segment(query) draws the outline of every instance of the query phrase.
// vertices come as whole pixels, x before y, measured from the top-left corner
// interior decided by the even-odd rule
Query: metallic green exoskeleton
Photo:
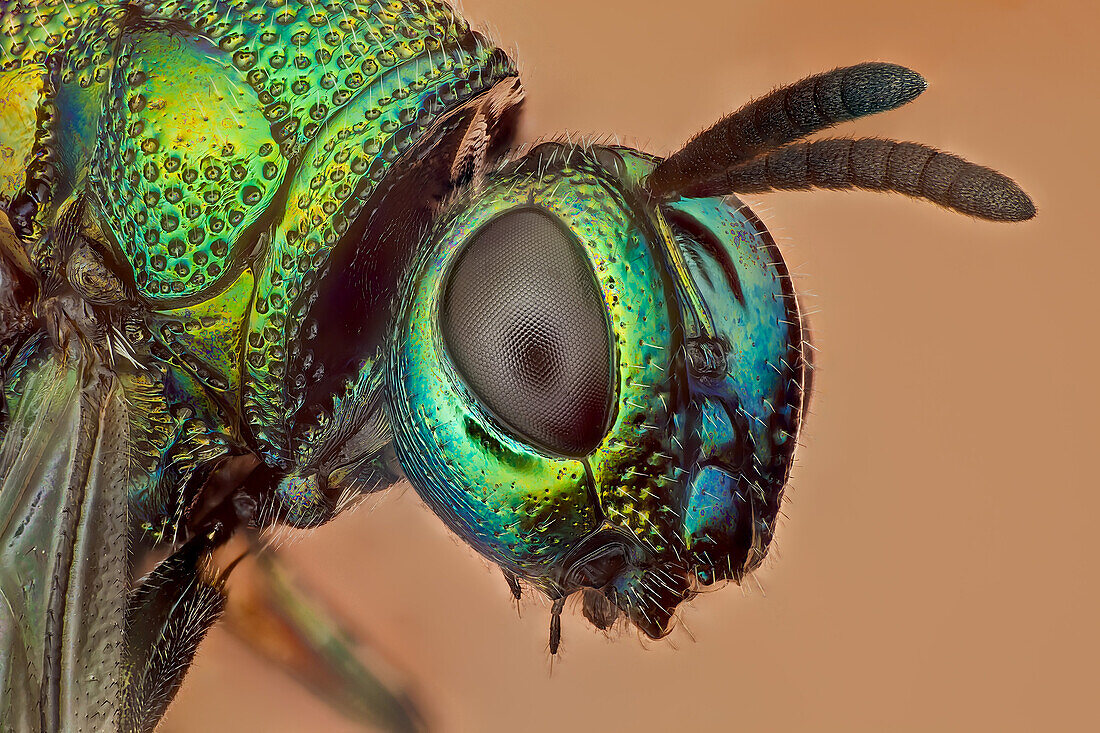
[[[0,1],[0,366],[4,391],[0,453],[0,726],[6,730],[152,730],[177,689],[201,638],[226,606],[225,575],[211,557],[239,529],[322,524],[364,494],[406,477],[450,528],[502,567],[517,596],[521,579],[554,599],[550,646],[556,652],[564,600],[579,591],[586,617],[603,629],[623,616],[653,639],[668,633],[676,607],[702,585],[743,578],[767,553],[810,391],[809,337],[782,259],[766,228],[733,194],[812,186],[900,191],[987,219],[1020,220],[1035,214],[1028,197],[1002,175],[924,146],[876,139],[798,141],[835,123],[901,106],[925,90],[919,74],[888,64],[864,64],[812,77],[762,98],[716,124],[667,160],[622,147],[552,143],[506,152],[522,94],[512,61],[442,3],[270,0],[67,3]],[[146,578],[136,579],[141,550],[169,552]]]
[[[373,460],[388,436],[376,418],[377,358],[397,276],[434,209],[506,119],[522,96],[512,62],[447,6],[436,2],[6,2],[0,3],[0,206],[4,211],[6,301],[0,338],[7,422],[3,528],[4,658],[0,661],[1,727],[70,728],[85,717],[92,727],[148,728],[162,713],[198,639],[222,604],[216,574],[203,570],[207,553],[240,524],[314,524],[333,516],[341,497],[376,488],[390,471],[353,465],[358,458]],[[138,542],[196,543],[150,582],[187,600],[166,611],[166,600],[148,592],[131,597],[128,652],[120,654],[123,615],[114,592],[104,638],[69,653],[55,645],[99,598],[74,580],[60,583],[84,552],[99,553],[66,519],[95,511],[127,518],[109,530],[117,551],[83,583],[128,576],[124,525]],[[68,449],[49,435],[72,432],[81,452],[94,443],[93,416],[105,415],[124,426],[104,449],[123,458],[96,486],[50,493],[58,507],[52,518],[38,493],[11,488]],[[253,465],[264,462],[235,501],[213,491],[228,466]],[[75,655],[111,684],[100,692],[83,687],[66,671]],[[329,272],[361,267],[370,289],[325,288]],[[356,334],[333,334],[322,327],[333,310],[357,315]],[[14,454],[18,441],[37,441],[46,456]],[[54,467],[39,483],[65,483]],[[328,339],[350,347],[316,349]]]

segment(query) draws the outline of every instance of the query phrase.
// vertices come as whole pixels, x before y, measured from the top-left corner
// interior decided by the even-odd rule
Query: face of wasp
[[[656,161],[624,148],[567,146],[549,142],[494,170],[448,203],[407,279],[390,347],[390,418],[403,467],[420,494],[451,528],[483,554],[558,600],[581,591],[587,618],[605,628],[622,614],[654,639],[668,632],[674,610],[700,584],[739,578],[761,562],[770,541],[797,434],[808,379],[798,310],[782,260],[763,226],[734,199],[691,199],[657,205],[640,184]]]

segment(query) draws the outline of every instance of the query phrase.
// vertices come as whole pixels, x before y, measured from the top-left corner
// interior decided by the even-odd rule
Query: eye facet
[[[459,255],[446,281],[442,303],[441,326],[445,345],[459,372],[491,413],[527,442],[565,456],[588,455],[605,435],[611,410],[611,337],[607,311],[593,271],[578,242],[557,218],[534,208],[504,213],[477,231]]]

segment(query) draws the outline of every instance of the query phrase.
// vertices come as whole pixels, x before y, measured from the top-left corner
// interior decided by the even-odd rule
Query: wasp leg
[[[147,479],[131,488],[130,503],[131,515],[142,529],[158,541],[179,539],[196,508],[196,503],[203,499],[213,471],[231,448],[223,435],[209,431],[204,421],[191,418],[175,421],[170,440]]]
[[[127,603],[123,657],[123,688],[120,730],[124,733],[144,733],[154,729],[178,690],[202,639],[222,614],[226,604],[225,581],[234,564],[219,572],[212,553],[230,538],[234,532],[249,521],[255,512],[255,500],[242,491],[234,491],[204,516],[202,524],[182,547],[156,567],[131,593]],[[256,462],[243,456],[226,460],[211,479],[223,472],[233,473],[240,462],[251,468]]]
[[[556,655],[560,646],[561,636],[561,615],[563,611],[566,598],[564,596],[555,600],[552,606],[551,612],[549,638],[549,647],[551,655]]]
[[[312,589],[302,584],[275,551],[271,548],[256,553],[255,560],[246,561],[234,572],[225,620],[227,629],[267,661],[274,664],[317,697],[347,717],[372,729],[400,732],[424,731],[427,727],[421,708],[410,694],[400,669],[391,663],[360,634],[350,630],[337,611],[333,609]],[[233,556],[244,543],[243,538],[237,538],[227,548]]]
[[[127,733],[152,731],[176,693],[202,639],[224,610],[225,598],[223,578],[210,574],[207,539],[200,537],[188,542],[182,549],[160,564],[133,594],[127,608],[123,673],[124,687],[121,730]]]
[[[516,601],[520,601],[522,597],[522,590],[518,578],[512,573],[506,570],[501,569],[513,597]]]

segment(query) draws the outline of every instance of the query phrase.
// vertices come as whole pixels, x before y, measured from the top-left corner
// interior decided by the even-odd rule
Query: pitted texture
[[[242,232],[264,212],[288,167],[273,140],[259,103],[245,82],[244,75],[219,56],[217,47],[198,39],[184,39],[173,33],[155,31],[127,34],[118,56],[108,113],[103,119],[94,179],[95,188],[114,225],[116,237],[133,269],[136,285],[145,297],[158,301],[195,295],[218,283],[241,258],[237,252]]]
[[[551,216],[533,209],[505,214],[482,228],[462,252],[448,280],[442,308],[442,330],[447,347],[460,372],[493,413],[521,435],[538,444],[567,455],[585,455],[597,445],[605,432],[611,405],[610,329],[604,303],[593,273],[572,236]]]
[[[158,309],[200,305],[208,311],[228,306],[226,290],[248,268],[255,272],[256,292],[248,317],[249,330],[233,363],[242,365],[245,386],[238,402],[251,435],[269,464],[281,464],[290,457],[287,423],[301,404],[303,386],[319,376],[310,350],[308,316],[332,253],[392,167],[442,116],[517,73],[514,64],[445,3],[434,0],[238,0],[93,1],[0,0],[0,87],[17,82],[30,90],[0,117],[37,125],[35,131],[0,132],[0,141],[21,158],[35,157],[44,169],[32,194],[34,225],[47,226],[69,190],[53,191],[54,180],[81,187],[87,179],[101,208],[102,227],[120,247],[119,260],[129,264],[139,293]],[[21,184],[20,173],[3,168],[8,199]],[[50,71],[58,95],[49,95],[33,86]],[[182,364],[195,354],[169,354]]]
[[[317,364],[312,368],[310,312],[334,248],[342,240],[394,163],[415,145],[441,115],[464,104],[517,72],[510,59],[457,19],[446,37],[441,51],[391,65],[374,78],[370,91],[359,95],[326,123],[311,143],[291,181],[285,209],[259,274],[244,362],[249,377],[243,403],[246,418],[269,463],[283,463],[291,453],[286,418],[302,405],[304,385],[315,378]]]
[[[422,0],[404,2],[265,0],[226,3],[215,0],[170,0],[165,3],[0,2],[0,74],[26,85],[25,72],[44,69],[52,53],[60,55],[60,80],[67,102],[59,123],[66,134],[58,154],[74,182],[92,168],[93,183],[142,294],[156,302],[197,295],[241,265],[234,249],[248,226],[263,214],[286,174],[338,113],[363,94],[353,119],[342,117],[340,138],[354,137],[358,151],[329,139],[323,150],[310,153],[302,192],[292,194],[303,210],[285,230],[305,227],[325,241],[335,238],[329,224],[346,199],[368,192],[437,115],[514,72],[510,62],[469,28],[468,23],[444,3]],[[309,263],[309,251],[292,253],[295,269]],[[25,104],[12,112],[33,119]],[[55,138],[57,131],[42,130],[35,134]],[[491,65],[496,73],[481,75]]]
[[[246,230],[266,209],[288,170],[340,110],[364,93],[371,102],[354,123],[344,119],[343,126],[368,135],[375,126],[384,136],[426,116],[407,112],[400,101],[432,88],[452,68],[467,77],[480,48],[464,21],[445,6],[431,3],[305,3],[272,0],[244,7],[182,1],[140,8],[148,20],[183,21],[207,38],[179,34],[175,28],[126,35],[118,49],[106,135],[95,158],[102,163],[100,198],[107,203],[120,231],[116,232],[144,295],[157,300],[193,296],[241,265],[238,247]],[[305,185],[325,211],[310,212],[309,225],[330,220],[338,207],[327,189],[341,188],[339,199],[347,198],[374,158],[364,158],[347,171],[348,151],[334,163],[331,144],[319,164],[315,158]],[[406,117],[385,119],[388,105]],[[430,113],[439,113],[447,104],[434,100]],[[380,175],[391,157],[370,170]],[[415,139],[419,130],[405,130],[405,137]]]

